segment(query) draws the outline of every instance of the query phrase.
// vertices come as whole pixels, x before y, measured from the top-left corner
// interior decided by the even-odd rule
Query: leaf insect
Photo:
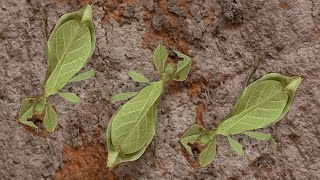
[[[49,96],[57,94],[63,98],[74,103],[80,103],[80,98],[73,93],[67,92],[60,92],[67,83],[75,82],[87,79],[95,75],[95,71],[92,70],[76,75],[87,63],[91,57],[95,48],[95,44],[96,40],[94,27],[92,19],[92,5],[87,4],[80,10],[63,15],[56,24],[47,42],[46,51],[47,62],[48,66],[43,86],[43,94],[39,96],[31,98],[27,98],[22,101],[18,119],[20,123],[36,128],[38,127],[31,121],[28,120],[34,116],[34,115],[43,116],[43,125],[49,132],[53,132],[57,125],[57,114],[55,110],[49,102]]]
[[[274,124],[284,117],[288,111],[293,101],[296,91],[302,80],[302,78],[298,76],[289,77],[276,73],[270,73],[257,80],[245,88],[242,93],[238,98],[231,113],[219,124],[216,130],[210,130],[196,124],[191,127],[181,138],[180,141],[190,155],[193,155],[191,148],[188,144],[197,142],[204,148],[200,154],[199,158],[199,162],[202,167],[206,166],[212,162],[216,155],[216,138],[218,134],[227,137],[231,147],[236,153],[242,156],[245,154],[240,143],[232,138],[233,135],[242,134],[260,140],[267,140],[273,137],[269,134],[264,134],[253,130],[267,127]]]
[[[107,142],[108,152],[107,167],[112,168],[121,162],[133,161],[139,158],[144,152],[152,140],[156,133],[157,115],[157,108],[161,97],[164,91],[164,85],[168,80],[183,81],[186,79],[191,67],[191,58],[177,51],[174,51],[181,60],[175,65],[170,63],[166,65],[166,61],[168,57],[168,53],[166,49],[163,45],[158,45],[153,54],[153,61],[157,70],[161,76],[161,80],[156,82],[151,82],[144,76],[134,71],[129,72],[128,75],[135,81],[149,84],[139,92],[133,92],[121,93],[110,98],[113,102],[130,98],[132,98],[116,111],[109,122],[107,130]]]

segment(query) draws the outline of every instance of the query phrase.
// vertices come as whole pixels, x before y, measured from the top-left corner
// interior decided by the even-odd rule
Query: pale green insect
[[[80,102],[80,98],[73,93],[67,93],[59,92],[66,84],[87,79],[95,75],[95,71],[89,71],[76,75],[86,64],[92,55],[95,47],[96,38],[92,18],[92,5],[86,5],[78,11],[77,11],[63,15],[58,21],[53,30],[47,42],[47,59],[48,67],[45,78],[43,95],[36,98],[28,98],[22,101],[22,103],[19,115],[19,122],[35,128],[38,128],[34,123],[27,120],[35,114],[44,114],[43,124],[49,132],[53,132],[57,125],[57,115],[53,107],[48,103],[48,97],[52,95],[58,94],[66,100],[76,103]]]
[[[240,155],[244,155],[244,152],[240,143],[230,137],[236,134],[244,134],[260,140],[266,140],[271,138],[271,134],[265,134],[251,131],[254,130],[266,127],[275,123],[285,116],[288,111],[291,104],[292,104],[295,93],[302,80],[300,76],[288,77],[275,73],[271,73],[264,76],[246,87],[238,99],[232,111],[218,127],[215,131],[208,130],[198,125],[195,125],[186,132],[182,137],[180,141],[187,151],[192,155],[192,151],[188,143],[192,143],[199,142],[206,147],[200,155],[199,161],[201,166],[205,166],[209,164],[209,162],[213,161],[215,156],[216,151],[211,150],[211,154],[207,155],[208,148],[213,148],[213,144],[217,143],[215,139],[217,135],[221,135],[226,136],[232,148]],[[203,137],[206,132],[214,133],[211,136],[212,141],[205,141],[208,143],[201,143]],[[203,152],[207,156],[201,155]]]
[[[160,99],[160,98],[164,91],[164,83],[169,80],[181,81],[185,80],[189,72],[191,65],[191,58],[177,51],[175,51],[178,56],[184,59],[178,63],[176,67],[171,64],[165,66],[165,63],[168,57],[167,49],[162,45],[159,45],[156,49],[153,57],[155,65],[162,78],[157,82],[151,82],[141,74],[132,71],[127,74],[135,81],[150,84],[138,92],[132,92],[122,93],[112,97],[111,100],[114,102],[118,100],[122,100],[134,97],[121,107],[119,109],[113,116],[110,121],[107,130],[107,136],[108,154],[107,167],[112,168],[122,162],[133,161],[139,158],[143,154],[155,135],[157,120],[157,109]]]

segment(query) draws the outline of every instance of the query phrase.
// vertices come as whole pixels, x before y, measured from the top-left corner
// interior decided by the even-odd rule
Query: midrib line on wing
[[[244,114],[242,118],[241,118],[232,125],[232,126],[225,130],[223,131],[227,131],[231,129],[236,125],[243,119],[246,117],[247,117],[247,115],[251,110],[264,103],[268,101],[268,99],[272,99],[273,97],[282,93],[282,91],[279,93],[277,93],[272,96],[271,96],[267,99],[266,100],[261,102],[262,103],[257,103],[257,104],[244,111],[237,115],[243,114],[242,113]],[[275,109],[270,109],[273,110]]]
[[[126,134],[129,134],[122,142],[126,141],[128,137],[130,137],[133,129],[135,128],[136,128],[136,127],[143,118],[141,118],[141,116],[143,117],[149,110],[150,109],[149,107],[148,111],[146,111],[143,115],[141,114],[142,112],[142,110],[139,116],[138,115],[138,119],[137,123],[133,126],[133,128],[132,127],[130,131],[129,129],[129,133]],[[149,94],[145,104],[144,105],[142,109],[143,110],[145,107],[147,103],[150,98],[150,97],[153,92],[158,86],[157,84],[151,91]],[[153,106],[149,106],[151,107]]]
[[[135,111],[131,111],[133,112],[142,111],[144,108],[146,104],[150,97],[150,96],[155,88],[154,89],[153,88],[149,94],[148,98],[146,100],[142,100],[145,102],[143,107],[140,109]],[[123,136],[130,133],[129,131],[132,131],[139,122],[137,122],[135,126],[129,130],[127,131],[129,132],[125,132],[115,138],[114,141]],[[118,118],[122,117],[131,113],[130,111],[129,113],[119,116]],[[131,121],[133,123],[137,121]],[[138,117],[139,120],[140,116],[140,114]],[[122,142],[126,140],[127,138],[122,141]],[[119,128],[116,128],[117,131]],[[146,112],[148,112],[147,110]]]
[[[63,59],[65,55],[66,55],[68,50],[73,43],[74,39],[81,29],[82,21],[82,19],[80,25],[79,23],[79,27],[78,29],[72,38],[70,42],[70,43],[66,49],[65,47],[65,50],[61,57],[59,58],[58,62],[57,67],[59,64],[61,64],[60,68],[59,67],[58,76],[61,72],[61,70],[65,59]],[[53,88],[47,93],[50,94],[51,94],[52,91],[56,85],[57,85],[58,81],[59,78],[55,78],[57,79],[54,82],[54,86],[52,86]],[[56,46],[57,48],[57,44],[56,42]],[[62,59],[62,62],[60,63],[60,62]],[[79,37],[82,38],[82,37],[83,36]],[[65,41],[65,40],[66,39],[62,40]],[[72,33],[72,28],[71,31]]]
[[[63,57],[62,55],[59,59],[59,54],[56,53],[58,53],[57,46],[57,42],[58,36],[53,36],[55,37],[52,41],[54,40],[56,45],[55,48],[55,55],[58,60],[55,64],[54,62],[54,67],[53,67],[52,67],[51,71],[50,76],[51,74],[52,73],[59,62],[61,57]],[[72,36],[73,23],[70,23],[71,28],[70,26],[71,31],[70,33]],[[64,50],[65,48],[65,38],[64,40]],[[52,60],[47,62],[50,62],[47,64],[49,64],[49,67],[51,63],[50,63]],[[59,30],[57,30],[56,32],[57,34]],[[63,32],[63,38],[64,36],[64,30]],[[53,66],[53,63],[52,65]]]

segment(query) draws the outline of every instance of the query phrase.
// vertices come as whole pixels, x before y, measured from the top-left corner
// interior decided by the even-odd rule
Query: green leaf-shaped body
[[[114,101],[122,100],[134,97],[125,104],[112,116],[107,129],[107,136],[108,154],[107,167],[112,168],[122,162],[133,161],[139,158],[143,154],[155,135],[155,131],[157,120],[157,109],[163,89],[163,84],[170,80],[181,81],[185,79],[190,69],[191,59],[182,53],[177,52],[179,57],[184,58],[184,60],[178,63],[176,72],[173,64],[165,65],[168,55],[166,49],[163,45],[159,45],[155,50],[153,58],[155,66],[160,74],[161,78],[160,82],[151,82],[141,74],[132,71],[127,74],[134,80],[140,82],[144,82],[150,84],[138,93],[122,93],[112,97],[111,100]],[[186,147],[190,138],[186,137],[182,142]],[[206,142],[210,134],[202,137],[202,141]],[[190,153],[192,153],[190,148]]]
[[[257,129],[265,127],[271,124],[276,122],[284,116],[288,111],[288,109],[292,102],[295,92],[297,88],[301,82],[302,78],[298,77],[286,77],[276,73],[272,73],[265,76],[246,87],[242,94],[239,98],[233,110],[226,120],[219,125],[217,132],[218,134],[227,135],[232,135],[241,133],[245,131]]]
[[[107,166],[110,168],[112,168],[118,164],[122,162],[125,162],[137,160],[144,152],[148,146],[151,142],[155,134],[155,129],[157,121],[157,110],[158,102],[156,102],[152,108],[151,108],[147,114],[148,118],[149,116],[151,121],[152,119],[154,123],[154,126],[153,135],[149,137],[148,138],[145,142],[146,142],[144,146],[139,150],[134,153],[130,154],[126,154],[122,153],[119,147],[114,147],[111,141],[111,132],[112,124],[114,117],[114,115],[111,119],[107,129],[107,143],[108,153]],[[113,114],[116,115],[116,114],[117,113]]]
[[[148,137],[153,136],[154,127],[154,123],[152,117],[148,117],[148,113],[151,114],[149,111],[158,100],[163,90],[163,86],[162,82],[156,82],[146,87],[140,91],[138,95],[137,95],[120,108],[120,109],[114,117],[112,122],[112,126],[116,128],[111,128],[111,136],[112,144],[115,146],[121,147],[122,152],[125,154],[130,154],[135,152],[142,148],[145,144]]]
[[[239,134],[241,133],[259,140],[267,140],[273,137],[269,134],[265,134],[248,130],[259,129],[275,123],[284,117],[293,101],[295,93],[302,80],[300,76],[288,77],[276,73],[272,73],[262,77],[245,88],[243,92],[238,99],[233,110],[218,127],[216,131],[208,130],[198,125],[194,125],[182,136],[180,140],[182,144],[191,155],[192,155],[191,149],[188,143],[193,143],[197,142],[201,145],[207,144],[200,154],[199,160],[201,167],[208,165],[215,157],[216,150],[214,148],[216,147],[215,142],[216,135],[220,134],[226,136],[232,148],[240,155],[244,155],[244,152],[240,143],[232,138],[231,135]]]
[[[45,91],[46,95],[48,96],[56,93],[65,86],[74,75],[86,64],[88,60],[91,56],[95,47],[95,35],[92,20],[92,9],[91,5],[87,5],[80,10],[72,13],[69,13],[62,16],[57,23],[48,41],[47,49],[48,51],[48,68],[46,76]]]
[[[152,83],[148,86],[141,90],[135,97],[130,100],[119,109],[114,115],[108,126],[107,134],[108,148],[108,167],[112,167],[121,162],[127,161],[131,161],[135,160],[141,156],[153,138],[155,134],[156,120],[156,110],[158,105],[159,99],[163,91],[163,82],[160,81]]]

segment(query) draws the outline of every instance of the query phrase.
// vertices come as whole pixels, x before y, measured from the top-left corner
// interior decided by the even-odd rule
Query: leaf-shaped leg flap
[[[242,146],[239,142],[235,140],[230,137],[228,137],[228,140],[232,148],[238,155],[243,156],[244,154],[244,152]]]
[[[206,129],[201,126],[197,124],[195,124],[189,129],[188,129],[180,139],[180,141],[181,143],[191,156],[193,155],[191,147],[187,144],[190,143],[194,143],[198,140],[200,136],[206,132]]]
[[[37,128],[37,126],[32,122],[27,120],[33,116],[33,112],[34,106],[36,102],[36,98],[27,98],[23,100],[21,106],[19,113],[19,122],[32,127]]]
[[[206,148],[200,153],[199,162],[201,166],[201,167],[205,167],[206,166],[212,162],[216,156],[216,148],[217,150],[216,144],[216,140],[215,138],[211,140],[210,139],[209,143],[208,143]]]
[[[57,125],[57,120],[58,118],[56,113],[53,107],[48,103],[46,106],[44,120],[43,118],[43,123],[46,128],[49,132],[53,132]]]

